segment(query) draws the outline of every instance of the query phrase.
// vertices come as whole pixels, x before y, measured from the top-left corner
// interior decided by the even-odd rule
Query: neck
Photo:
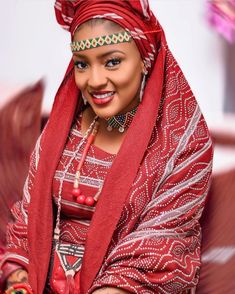
[[[118,114],[109,118],[99,118],[99,123],[102,131],[108,131],[109,134],[119,132],[119,133],[123,133],[126,132],[132,122],[132,121],[137,110],[138,106],[134,107],[134,108],[127,112],[122,114]],[[92,108],[90,106],[88,109],[88,116],[90,117],[89,120],[91,121],[95,116],[95,114]]]
[[[116,129],[112,130],[111,132],[107,130],[107,121],[104,119],[100,118],[98,119],[99,125],[99,129],[95,139],[94,144],[95,145],[101,149],[111,154],[117,154],[125,137],[126,132],[122,133],[121,133]],[[92,109],[90,107],[85,110],[84,111],[82,117],[82,132],[83,136],[96,116]]]

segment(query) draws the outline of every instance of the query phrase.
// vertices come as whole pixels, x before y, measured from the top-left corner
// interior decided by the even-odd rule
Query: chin
[[[101,112],[103,113],[97,112],[95,112],[98,117],[99,115],[99,118],[107,120],[105,119],[107,119],[115,115],[116,114],[110,113],[105,113]]]
[[[119,111],[121,110],[117,110],[115,111],[112,106],[112,109],[108,109],[107,107],[102,108],[92,107],[92,108],[96,115],[103,119],[106,119],[116,115],[121,112]]]

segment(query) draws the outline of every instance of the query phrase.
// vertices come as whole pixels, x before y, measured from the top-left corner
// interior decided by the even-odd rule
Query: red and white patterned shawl
[[[129,23],[130,14],[141,31],[161,30],[154,34],[146,34],[147,38],[140,38],[135,40],[143,58],[149,57],[150,48],[154,54],[154,60],[149,59],[149,69],[150,74],[145,90],[144,96],[119,152],[107,177],[88,232],[85,253],[81,273],[81,294],[92,293],[96,288],[104,286],[118,286],[132,293],[183,293],[197,284],[199,276],[200,262],[200,247],[201,235],[199,221],[204,205],[208,189],[211,171],[212,147],[206,124],[191,90],[180,68],[168,48],[163,31],[149,9],[147,1],[56,1],[57,20],[60,14],[64,26],[71,30],[79,24],[80,16],[85,21],[88,12],[88,19],[96,15],[113,20],[133,31],[133,22]],[[12,230],[9,239],[11,243],[10,250],[13,254],[17,253],[29,261],[28,270],[31,284],[36,293],[43,293],[48,269],[52,242],[53,220],[51,187],[55,171],[71,126],[75,111],[81,103],[74,79],[73,66],[71,62],[56,96],[49,121],[35,152],[36,165],[32,164],[30,172],[32,181],[30,191],[26,185],[25,201],[29,206],[29,210],[23,213],[28,216],[21,218]],[[20,226],[27,226],[29,233],[18,240],[15,233],[20,230]],[[92,10],[92,7],[99,4],[99,9]],[[97,14],[92,16],[91,10]],[[123,18],[126,24],[121,24]],[[103,4],[109,2],[109,6]]]

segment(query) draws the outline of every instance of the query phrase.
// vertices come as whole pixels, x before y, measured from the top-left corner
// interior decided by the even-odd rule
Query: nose
[[[107,83],[107,78],[105,74],[100,67],[95,67],[97,66],[93,67],[92,67],[89,74],[88,85],[91,89],[96,89],[103,88]]]

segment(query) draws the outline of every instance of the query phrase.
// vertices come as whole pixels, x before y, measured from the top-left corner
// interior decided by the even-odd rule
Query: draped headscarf
[[[57,0],[55,6],[55,10],[58,23],[65,29],[69,31],[72,37],[79,26],[88,20],[95,18],[102,18],[110,20],[118,24],[131,34],[135,41],[145,64],[147,71],[153,67],[157,53],[157,48],[161,34],[156,34],[162,30],[154,15],[150,9],[147,0],[130,1],[100,0],[96,1],[92,0],[84,1],[65,1]]]
[[[189,141],[189,136],[191,146],[202,146],[196,144],[199,135],[202,142],[208,142],[208,136],[205,125],[196,104],[192,93],[180,69],[168,49],[162,29],[150,9],[147,0],[120,1],[116,0],[87,0],[73,1],[57,0],[55,4],[56,17],[59,23],[70,32],[72,37],[78,26],[92,18],[103,18],[113,21],[131,33],[138,47],[149,74],[149,78],[145,90],[144,96],[115,160],[105,181],[89,230],[86,241],[85,251],[81,273],[81,293],[87,293],[103,263],[104,257],[109,247],[112,237],[120,219],[125,201],[141,179],[148,191],[152,191],[157,179],[152,172],[148,174],[147,170],[152,168],[158,163],[165,167],[158,172],[162,172],[166,168],[161,180],[169,176],[169,172],[173,167],[173,160],[167,168],[167,160],[171,157],[175,159],[171,152],[184,148]],[[40,144],[40,159],[37,165],[37,170],[31,195],[28,220],[29,266],[29,278],[31,284],[37,293],[43,293],[46,280],[51,251],[53,225],[52,184],[55,171],[62,153],[74,116],[77,110],[81,111],[81,99],[74,79],[73,62],[71,61],[61,85],[56,95],[49,121],[44,131]],[[165,126],[159,129],[162,133],[158,135],[155,128],[157,121],[162,117],[163,99],[168,99],[169,105],[164,110],[167,118],[164,118]],[[207,148],[202,152],[203,160],[208,163],[211,158],[210,144],[206,144]],[[154,142],[160,142],[163,148],[156,159]],[[201,171],[201,165],[195,165],[193,171],[189,171],[186,177]],[[203,193],[209,177],[205,175],[199,189]],[[192,135],[198,122],[201,126],[201,131],[196,136]],[[182,140],[180,147],[176,147],[181,136]],[[193,126],[188,122],[193,118]],[[105,227],[105,233],[100,229]],[[205,173],[209,173],[207,166]],[[185,129],[188,133],[183,135]]]

